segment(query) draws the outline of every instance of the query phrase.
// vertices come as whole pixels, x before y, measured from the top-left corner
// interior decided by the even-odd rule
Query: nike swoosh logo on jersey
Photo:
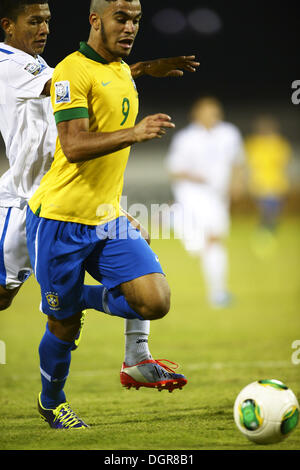
[[[104,87],[105,87],[111,83],[111,81],[107,82],[102,82],[104,81],[101,82]]]

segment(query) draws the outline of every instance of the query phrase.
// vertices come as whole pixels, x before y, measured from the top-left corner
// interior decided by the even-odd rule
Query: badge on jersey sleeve
[[[54,84],[55,88],[55,103],[57,104],[66,103],[70,103],[71,101],[70,86],[70,82],[68,81],[60,81],[62,82],[57,82]]]
[[[42,66],[41,64],[33,63],[28,63],[24,69],[25,70],[29,73],[35,76],[39,75],[40,74],[42,70]]]

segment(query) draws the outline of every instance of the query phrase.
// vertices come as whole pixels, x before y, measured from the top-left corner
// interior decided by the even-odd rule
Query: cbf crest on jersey
[[[47,301],[50,307],[50,309],[55,311],[60,310],[60,306],[58,294],[57,293],[49,292],[45,294]]]
[[[54,86],[55,86],[55,103],[58,104],[63,103],[67,103],[71,102],[70,87],[70,82],[68,81],[62,81],[60,82],[56,82]]]

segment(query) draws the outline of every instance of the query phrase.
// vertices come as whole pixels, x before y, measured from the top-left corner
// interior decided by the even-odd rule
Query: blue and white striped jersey
[[[37,188],[43,176],[50,167],[54,153],[57,134],[50,98],[42,95],[45,84],[52,78],[53,70],[40,56],[34,57],[20,50],[10,47],[4,43],[0,43],[0,129],[5,145],[6,153],[9,163],[9,169],[0,179],[0,207],[20,207],[24,200],[28,200]]]

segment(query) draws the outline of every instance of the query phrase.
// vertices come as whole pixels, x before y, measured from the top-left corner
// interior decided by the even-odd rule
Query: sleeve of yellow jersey
[[[76,56],[70,56],[56,66],[53,75],[51,89],[51,98],[56,124],[65,121],[69,121],[74,119],[89,118],[88,103],[88,95],[92,85],[91,81],[88,74]]]

